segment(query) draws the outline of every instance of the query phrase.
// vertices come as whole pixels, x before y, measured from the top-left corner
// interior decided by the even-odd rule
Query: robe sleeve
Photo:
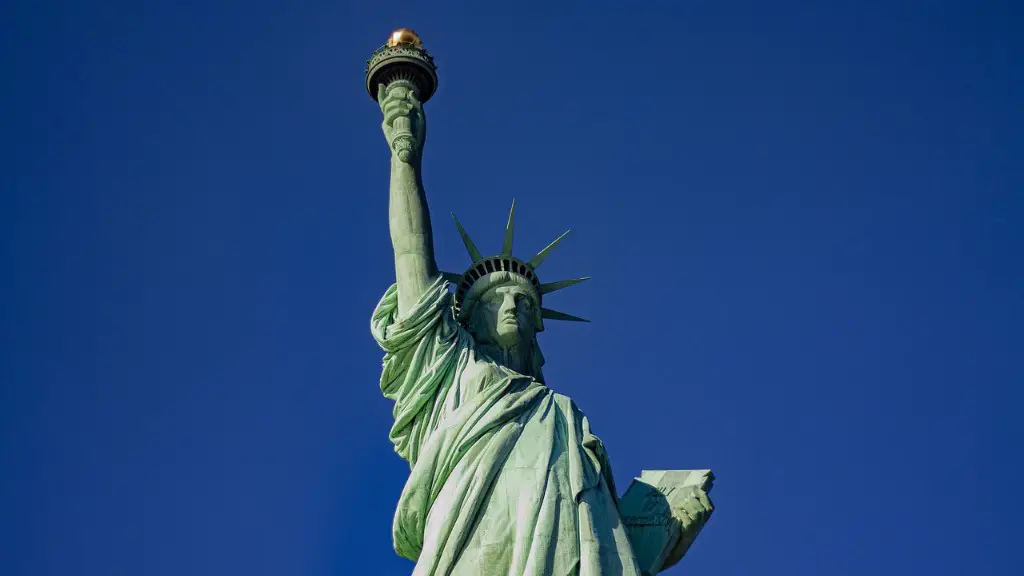
[[[403,318],[398,318],[397,303],[397,285],[391,285],[375,308],[371,321],[371,331],[375,339],[385,352],[380,383],[382,395],[395,402],[393,413],[394,422],[389,435],[397,453],[413,466],[424,442],[443,416],[445,398],[454,395],[454,402],[458,404],[458,390],[451,389],[456,385],[457,367],[464,352],[470,345],[468,336],[453,316],[447,282],[439,278],[426,290],[417,303]]]

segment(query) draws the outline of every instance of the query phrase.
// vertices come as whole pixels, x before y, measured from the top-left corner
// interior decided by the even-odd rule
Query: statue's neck
[[[518,373],[529,376],[538,376],[533,374],[532,349],[532,345],[527,344],[507,347],[500,346],[492,344],[481,344],[478,347],[480,353],[494,362]]]

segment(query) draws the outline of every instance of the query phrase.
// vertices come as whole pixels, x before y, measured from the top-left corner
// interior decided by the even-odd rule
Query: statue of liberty
[[[397,453],[410,464],[410,474],[399,501],[392,526],[396,553],[415,561],[414,576],[578,575],[583,576],[652,574],[678,561],[713,510],[705,490],[711,485],[692,486],[680,499],[659,495],[669,513],[659,521],[649,521],[650,504],[626,522],[602,441],[592,433],[589,421],[572,400],[549,388],[542,371],[544,360],[536,339],[548,320],[583,320],[544,307],[545,296],[588,278],[541,283],[536,272],[565,234],[527,261],[513,256],[515,204],[509,216],[500,254],[484,257],[456,219],[455,223],[473,263],[462,274],[440,273],[435,262],[432,227],[421,175],[421,158],[427,130],[423,104],[432,94],[437,82],[433,62],[412,30],[401,29],[372,58],[366,80],[383,113],[383,132],[391,153],[389,215],[396,281],[384,294],[372,315],[371,332],[385,353],[380,384],[384,396],[394,402],[394,422],[389,435]],[[672,542],[656,544],[654,564],[639,554],[652,527],[671,531]]]

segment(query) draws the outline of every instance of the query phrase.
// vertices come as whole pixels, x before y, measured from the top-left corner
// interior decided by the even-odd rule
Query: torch
[[[438,81],[437,70],[432,57],[423,47],[422,42],[415,32],[407,28],[401,28],[393,32],[385,45],[376,50],[368,61],[365,72],[366,88],[371,98],[376,102],[378,85],[383,84],[389,91],[392,84],[401,82],[410,84],[415,87],[419,101],[425,103],[436,91]],[[409,118],[400,117],[395,119],[392,127],[395,131],[394,148],[401,161],[408,161],[410,153],[414,146]]]

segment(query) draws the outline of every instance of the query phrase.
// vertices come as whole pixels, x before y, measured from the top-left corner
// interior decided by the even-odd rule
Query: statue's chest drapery
[[[511,397],[526,391],[534,394],[530,405],[520,405],[518,412],[509,424],[518,428],[514,445],[510,450],[506,461],[501,463],[503,470],[519,470],[523,472],[509,472],[507,476],[518,474],[524,477],[524,481],[547,481],[553,479],[537,471],[553,470],[564,476],[571,498],[598,483],[602,470],[600,440],[590,432],[589,422],[572,400],[529,378],[497,364],[485,357],[470,353],[466,367],[454,375],[460,381],[452,389],[454,399],[448,401],[449,406],[459,405],[451,414],[452,420],[457,422],[462,416],[460,412],[472,412],[480,400],[495,394],[506,394]],[[530,474],[535,474],[536,478],[526,479]],[[442,422],[439,427],[443,428],[447,425]]]
[[[580,556],[578,503],[576,495],[584,488],[583,478],[597,479],[595,474],[573,466],[589,467],[587,460],[572,457],[571,453],[583,447],[571,443],[569,431],[572,412],[565,413],[571,406],[568,399],[552,393],[544,397],[522,423],[521,433],[488,490],[476,524],[454,568],[457,574],[571,574],[579,564]]]
[[[587,419],[571,400],[535,382],[521,382],[525,389],[535,393],[528,405],[491,435],[476,437],[474,446],[460,448],[472,465],[449,476],[426,520],[427,548],[437,546],[428,534],[433,530],[450,535],[446,547],[456,556],[434,568],[449,567],[452,574],[480,575],[495,574],[581,574],[581,565],[596,569],[614,557],[614,564],[631,567],[631,553],[614,532],[619,524],[612,485],[603,481],[599,451],[600,441],[590,433]],[[509,374],[506,369],[484,364],[462,382],[464,391],[475,390],[484,398]],[[448,530],[455,509],[459,515],[474,510],[477,518],[460,534],[465,540],[459,544],[460,530]],[[452,414],[453,422],[472,414],[474,402],[467,402]],[[466,486],[479,487],[475,499],[471,488],[466,498],[457,496]],[[474,461],[472,457],[479,451],[493,456]],[[507,394],[508,399],[522,393],[514,385]],[[491,451],[493,446],[508,447],[505,452]],[[583,569],[582,574],[602,573]],[[503,434],[513,429],[511,437]]]

